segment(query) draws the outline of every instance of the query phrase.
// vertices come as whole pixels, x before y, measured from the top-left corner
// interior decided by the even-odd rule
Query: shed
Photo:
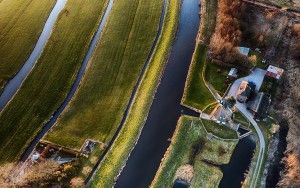
[[[250,48],[244,47],[240,47],[238,48],[240,53],[246,56],[248,56],[250,51]]]
[[[280,79],[284,71],[283,69],[272,65],[269,65],[269,66],[266,73],[267,76],[278,80]]]
[[[237,78],[238,77],[237,72],[239,71],[235,68],[231,68],[228,74],[229,77],[232,78]]]

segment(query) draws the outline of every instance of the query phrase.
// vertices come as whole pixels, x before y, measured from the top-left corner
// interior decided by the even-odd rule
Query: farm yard
[[[0,114],[0,143],[2,144],[0,150],[0,162],[17,160],[20,155],[28,144],[62,102],[70,88],[73,81],[76,75],[87,50],[92,37],[97,28],[105,8],[108,1],[88,0],[86,1],[68,1],[65,8],[59,18],[56,24],[52,34],[42,55],[38,61],[35,67],[13,99]]]
[[[0,4],[0,63],[0,93],[7,81],[13,77],[18,71],[25,62],[29,56],[35,45],[47,19],[56,1],[57,0],[30,0],[18,1],[2,0]]]

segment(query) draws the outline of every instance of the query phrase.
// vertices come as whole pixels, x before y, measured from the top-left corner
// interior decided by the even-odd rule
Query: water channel
[[[41,55],[47,43],[47,42],[51,35],[53,28],[60,13],[63,9],[67,1],[68,0],[57,0],[57,1],[48,18],[45,24],[41,34],[33,50],[28,59],[24,64],[18,73],[6,84],[2,93],[0,97],[0,113],[2,110],[13,97],[21,86],[24,81],[31,71]]]
[[[175,129],[178,118],[183,114],[193,115],[195,116],[199,114],[182,107],[180,103],[183,94],[184,86],[187,74],[194,48],[200,20],[198,15],[199,11],[198,0],[183,0],[182,3],[178,30],[176,39],[174,43],[166,66],[163,75],[161,82],[158,88],[145,125],[143,129],[140,137],[125,166],[117,180],[115,187],[120,188],[126,187],[145,188],[149,186],[158,168],[162,158],[166,150],[170,143],[170,139]],[[247,137],[239,142],[234,152],[230,164],[220,167],[224,174],[220,187],[229,187],[239,187],[244,178],[244,174],[249,167],[252,155],[256,144]],[[233,182],[231,182],[232,179],[237,179]],[[240,157],[244,159],[241,161]]]
[[[78,73],[74,82],[69,92],[61,105],[54,113],[50,119],[45,125],[42,129],[37,135],[26,150],[21,157],[21,160],[24,161],[27,159],[43,136],[46,134],[55,123],[60,114],[62,113],[65,108],[69,103],[74,95],[78,87],[83,76],[89,61],[94,51],[98,41],[101,37],[101,35],[102,31],[105,26],[107,19],[113,5],[113,0],[109,0],[109,3],[101,20],[99,26],[90,43],[89,48],[82,63]]]

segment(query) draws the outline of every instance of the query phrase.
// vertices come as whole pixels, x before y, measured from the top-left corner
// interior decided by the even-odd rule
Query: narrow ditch
[[[41,55],[51,35],[54,26],[60,13],[63,9],[64,8],[67,1],[68,0],[57,0],[57,1],[49,16],[47,20],[40,36],[32,52],[27,60],[18,73],[6,84],[0,97],[0,113],[4,108],[15,95],[20,87],[21,87],[24,81],[30,73],[37,61]]]
[[[45,125],[42,129],[32,141],[29,146],[22,155],[21,157],[21,161],[26,161],[30,155],[34,150],[36,146],[42,138],[51,128],[55,123],[57,119],[71,100],[79,86],[81,80],[84,74],[89,61],[101,36],[102,31],[105,26],[107,19],[113,5],[113,0],[110,0],[109,3],[101,20],[99,26],[92,39],[87,52],[74,82],[71,88],[63,102],[60,106],[54,113],[50,119]]]

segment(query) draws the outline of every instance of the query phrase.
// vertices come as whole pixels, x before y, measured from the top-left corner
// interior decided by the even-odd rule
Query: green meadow
[[[45,23],[50,13],[56,2],[55,0],[2,0],[0,3],[0,93],[7,81],[13,77],[23,65],[31,53],[41,33]]]
[[[63,101],[73,82],[85,55],[92,37],[98,26],[108,1],[106,0],[96,0],[74,1],[69,0],[65,8],[60,15],[50,38],[42,55],[18,92],[13,99],[0,114],[0,141],[1,145],[0,152],[0,163],[7,161],[13,161],[17,159],[29,143],[41,128]]]
[[[52,131],[47,135],[45,139],[54,143],[62,145],[76,149],[80,148],[86,139],[92,139],[107,143],[112,137],[120,123],[130,96],[148,56],[151,47],[157,34],[159,24],[159,20],[162,11],[163,1],[159,0],[150,1],[148,0],[124,0],[120,1],[116,0],[114,3],[101,39],[91,61],[81,82],[81,85],[69,106],[61,116]]]

